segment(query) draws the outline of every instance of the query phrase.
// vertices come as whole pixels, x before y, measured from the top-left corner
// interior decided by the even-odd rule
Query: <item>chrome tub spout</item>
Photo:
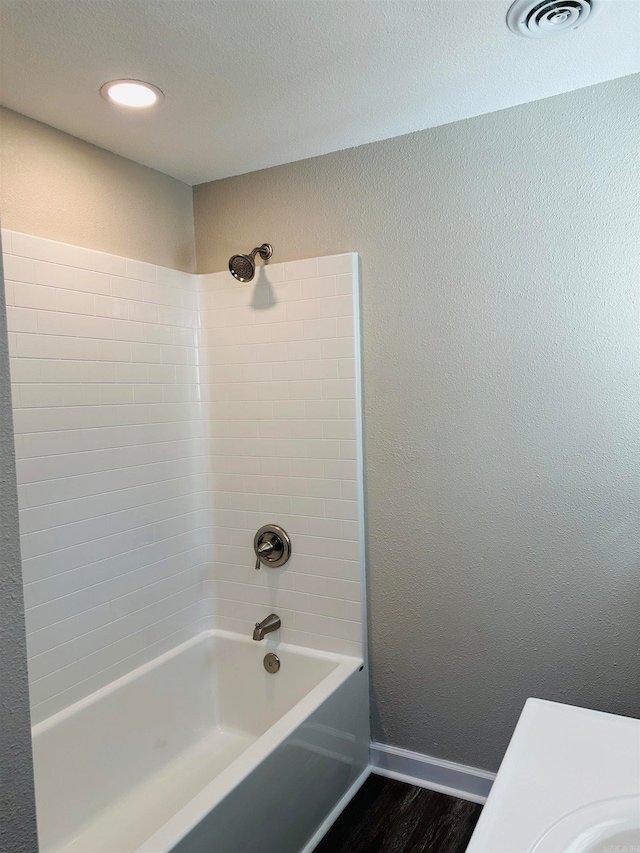
[[[281,627],[281,619],[275,614],[271,614],[261,622],[256,622],[253,634],[253,640],[260,641],[264,639],[265,635],[277,630]]]

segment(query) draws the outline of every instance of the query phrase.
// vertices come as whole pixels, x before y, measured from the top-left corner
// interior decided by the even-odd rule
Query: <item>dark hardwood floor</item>
[[[482,809],[479,805],[372,774],[317,847],[314,853],[464,853]]]

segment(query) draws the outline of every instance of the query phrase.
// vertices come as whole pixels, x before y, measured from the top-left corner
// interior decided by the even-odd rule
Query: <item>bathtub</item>
[[[34,727],[33,740],[40,853],[254,853],[298,853],[311,850],[343,803],[366,777],[368,761],[368,700],[367,673],[362,660],[265,640],[261,642],[215,629],[203,633]],[[275,675],[265,671],[262,660],[268,651],[276,652],[282,664]]]

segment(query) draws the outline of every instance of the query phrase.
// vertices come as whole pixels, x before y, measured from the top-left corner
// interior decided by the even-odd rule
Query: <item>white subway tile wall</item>
[[[361,655],[363,646],[362,509],[357,306],[358,278],[357,255],[347,254],[261,267],[250,286],[239,285],[228,272],[197,276],[14,232],[2,231],[17,461],[32,716],[34,724],[208,626],[246,633],[272,610],[282,616],[281,640],[332,651]],[[280,523],[291,535],[294,555],[285,567],[255,571],[252,544],[255,531],[266,522]]]
[[[245,633],[272,611],[282,618],[281,640],[330,651],[361,655],[363,647],[362,514],[357,330],[358,267],[356,254],[346,254],[259,267],[255,281],[244,287],[226,272],[199,276],[201,393],[210,423],[213,502],[212,562],[202,590],[207,610],[219,627]],[[254,570],[253,538],[258,527],[270,522],[282,525],[292,538],[292,558],[283,568]]]
[[[17,464],[32,720],[34,724],[198,632],[202,628],[201,581],[209,552],[210,494],[206,425],[199,397],[197,353],[197,291],[196,276],[5,230],[3,240]]]

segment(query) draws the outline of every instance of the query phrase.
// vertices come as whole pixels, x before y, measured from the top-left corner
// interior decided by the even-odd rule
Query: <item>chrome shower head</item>
[[[258,253],[263,260],[267,260],[272,256],[273,250],[270,244],[265,243],[258,247],[253,249],[249,255],[237,254],[231,257],[229,261],[229,269],[234,278],[241,282],[247,282],[252,280],[255,274],[255,257]]]
[[[255,264],[253,258],[247,255],[238,254],[231,257],[229,261],[229,269],[234,278],[242,282],[250,281],[254,277],[255,271]]]

